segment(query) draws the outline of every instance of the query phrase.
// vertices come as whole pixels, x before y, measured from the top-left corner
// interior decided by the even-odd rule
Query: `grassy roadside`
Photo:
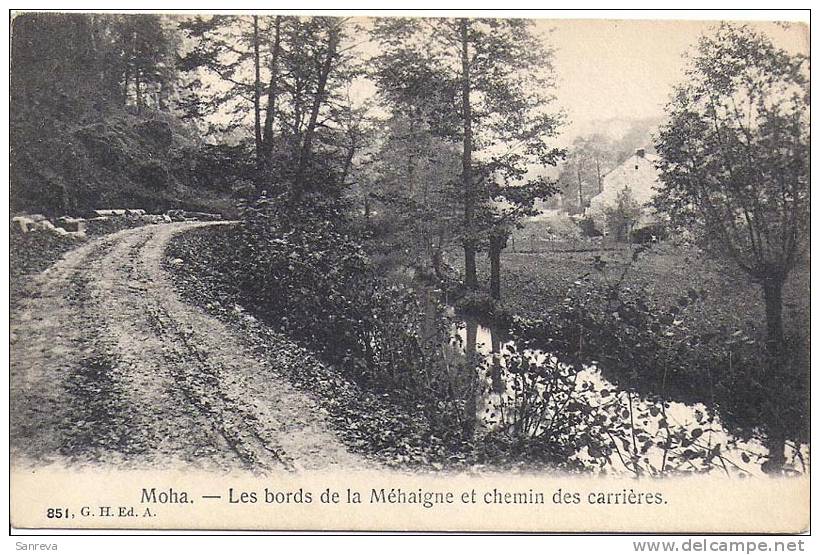
[[[765,315],[760,288],[739,271],[710,259],[693,247],[660,244],[653,247],[629,267],[622,285],[642,292],[657,306],[667,307],[691,288],[704,291],[707,295],[696,311],[697,319],[694,325],[714,329],[724,326],[728,329],[752,328],[762,330],[765,326]],[[551,307],[563,299],[574,282],[587,277],[592,284],[604,285],[618,280],[631,259],[632,250],[627,246],[617,249],[582,251],[562,251],[527,253],[505,251],[502,256],[502,305],[506,312],[526,318],[539,318]],[[784,320],[788,328],[807,332],[810,321],[810,264],[804,263],[795,269],[786,284],[784,295]],[[479,283],[486,284],[489,278],[489,265],[486,257],[479,257],[478,264]],[[464,264],[458,252],[453,252],[449,260],[460,272]],[[604,273],[597,270],[593,266],[596,256],[606,263]]]
[[[289,339],[283,330],[272,327],[256,316],[251,303],[234,284],[229,271],[233,228],[216,226],[185,231],[172,239],[166,251],[164,266],[173,276],[175,285],[185,300],[197,306],[236,329],[254,351],[270,360],[286,380],[314,398],[338,435],[351,451],[371,457],[384,465],[416,469],[461,466],[472,463],[468,456],[449,452],[436,437],[430,435],[419,410],[415,411],[387,395],[370,392],[344,377],[340,370],[319,360],[316,355]]]

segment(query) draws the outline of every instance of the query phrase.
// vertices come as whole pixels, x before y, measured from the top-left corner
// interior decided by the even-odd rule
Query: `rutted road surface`
[[[223,323],[181,300],[161,264],[164,247],[173,235],[191,227],[214,224],[176,223],[130,229],[94,240],[70,252],[49,270],[32,278],[32,294],[18,304],[11,313],[10,383],[11,393],[10,439],[13,464],[106,464],[131,467],[188,465],[206,469],[265,471],[364,467],[366,463],[346,450],[310,397],[294,388]]]

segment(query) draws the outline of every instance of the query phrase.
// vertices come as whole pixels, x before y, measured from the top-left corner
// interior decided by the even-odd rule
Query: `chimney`
[[[636,156],[642,158],[645,156],[645,149],[637,149],[636,152]]]

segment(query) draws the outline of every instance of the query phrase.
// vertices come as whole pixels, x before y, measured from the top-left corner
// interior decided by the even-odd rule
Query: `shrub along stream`
[[[266,337],[280,348],[294,348],[285,335],[316,354],[324,363],[319,376],[314,365],[296,364],[284,371],[297,385],[315,392],[352,448],[372,453],[389,463],[430,465],[519,464],[568,470],[621,471],[657,475],[675,472],[731,471],[723,455],[727,447],[711,440],[716,417],[713,405],[699,412],[698,422],[679,424],[665,417],[671,405],[662,395],[640,398],[633,382],[619,383],[621,391],[606,390],[586,373],[591,353],[612,352],[594,341],[617,342],[618,350],[635,349],[632,358],[617,359],[622,368],[670,368],[665,357],[695,352],[690,337],[676,332],[682,325],[673,313],[671,322],[631,297],[618,297],[614,292],[587,290],[571,296],[543,321],[512,320],[513,343],[494,357],[482,358],[453,344],[453,321],[439,299],[422,288],[376,272],[355,226],[346,220],[341,205],[312,199],[298,205],[265,196],[243,208],[243,220],[238,226],[196,230],[183,235],[171,245],[167,258],[184,260],[168,267],[178,274],[184,293],[192,300],[226,317],[234,317],[233,305],[243,306],[276,333]],[[487,405],[489,391],[503,380],[510,393]],[[543,356],[526,348],[546,345],[554,356]],[[491,424],[495,411],[506,411],[499,424]],[[673,381],[679,377],[667,372],[658,379]]]

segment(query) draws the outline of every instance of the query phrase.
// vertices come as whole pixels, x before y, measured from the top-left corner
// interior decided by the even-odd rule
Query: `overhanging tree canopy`
[[[731,259],[762,287],[766,311],[770,388],[780,388],[785,383],[783,357],[784,337],[782,313],[782,291],[785,280],[809,244],[810,189],[809,184],[809,58],[775,47],[769,38],[745,26],[722,24],[713,35],[701,37],[684,83],[677,88],[669,108],[669,122],[662,127],[657,141],[662,188],[655,202],[671,216],[673,222],[695,230],[706,247],[716,256]],[[778,429],[776,413],[769,417],[770,457],[774,467],[782,466],[784,429]]]

